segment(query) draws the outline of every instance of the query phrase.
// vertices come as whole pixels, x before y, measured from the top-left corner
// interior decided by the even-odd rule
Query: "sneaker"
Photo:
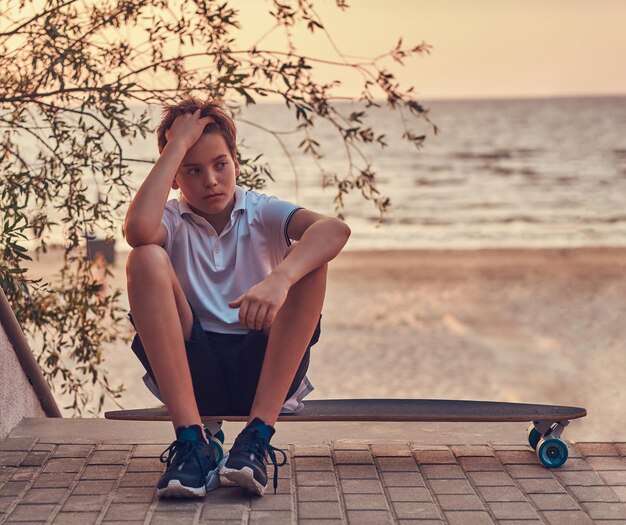
[[[196,425],[185,427],[176,428],[176,440],[160,455],[160,461],[167,464],[165,473],[161,477],[157,485],[157,496],[162,497],[202,497],[206,495],[206,491],[216,489],[219,485],[219,469],[223,466],[224,462],[222,447],[216,443],[217,439],[212,439],[207,443],[200,426]]]
[[[268,457],[274,466],[273,486],[275,494],[278,482],[278,467],[286,464],[287,457],[283,450],[273,447],[269,442],[275,431],[272,427],[266,424],[260,418],[255,418],[237,437],[231,449],[227,460],[221,470],[221,474],[231,481],[259,495],[263,495],[267,484],[266,462]],[[282,462],[278,464],[275,451],[280,452],[283,456]]]

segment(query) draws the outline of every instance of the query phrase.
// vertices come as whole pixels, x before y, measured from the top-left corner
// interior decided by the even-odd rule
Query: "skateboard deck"
[[[564,464],[568,456],[567,445],[560,438],[562,432],[572,419],[576,419],[586,416],[585,408],[564,406],[483,401],[416,399],[331,399],[305,401],[303,409],[294,414],[280,414],[278,422],[357,421],[402,422],[531,422],[528,432],[528,442],[535,451],[541,463],[548,468],[557,468]],[[110,411],[105,413],[106,419],[146,421],[170,421],[166,407]],[[204,422],[225,420],[247,422],[248,416],[221,414],[200,416]]]
[[[437,400],[425,399],[332,399],[305,401],[303,409],[294,414],[281,414],[277,420],[281,422],[348,421],[426,422],[504,422],[557,421],[574,419],[586,416],[586,412],[584,408],[561,406],[481,401]],[[170,421],[169,415],[165,407],[143,409],[110,411],[105,413],[106,419],[156,421]],[[202,421],[247,421],[247,415],[202,415]]]

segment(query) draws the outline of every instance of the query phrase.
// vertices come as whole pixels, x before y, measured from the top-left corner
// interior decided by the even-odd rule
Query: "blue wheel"
[[[566,445],[562,440],[551,437],[544,438],[539,441],[536,451],[538,457],[543,466],[547,468],[557,468],[562,466],[566,461],[568,457],[568,450]]]
[[[531,425],[528,429],[528,440],[531,447],[536,451],[538,444],[542,437],[538,430],[536,429],[534,425]]]

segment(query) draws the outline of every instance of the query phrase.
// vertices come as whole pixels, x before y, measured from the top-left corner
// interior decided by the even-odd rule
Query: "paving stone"
[[[524,464],[526,465],[514,464],[506,465],[506,470],[513,478],[531,478],[535,479],[546,478],[553,478],[550,470],[540,465]]]
[[[435,465],[448,464],[456,464],[457,460],[456,459],[450,450],[414,450],[413,453],[416,460],[419,465],[424,465],[431,464]]]
[[[180,511],[176,513],[175,520],[172,519],[171,513],[163,512],[155,512],[152,517],[150,521],[150,525],[172,525],[173,522],[177,525],[193,525],[195,521],[195,512],[188,512]]]
[[[147,514],[148,506],[144,504],[122,504],[112,503],[109,507],[105,515],[105,520],[110,521],[143,520]]]
[[[0,466],[0,484],[12,478],[16,471],[20,471],[22,467],[16,467]],[[31,467],[24,467],[26,469]]]
[[[377,463],[380,470],[386,472],[418,472],[418,467],[416,461],[411,457],[381,457],[377,459]]]
[[[99,511],[104,504],[109,494],[99,494],[97,495],[70,495],[64,504],[62,510],[65,511]]]
[[[444,495],[453,494],[474,494],[475,492],[469,482],[465,479],[456,479],[452,480],[430,480],[429,483],[431,488],[435,494],[440,494]]]
[[[184,498],[179,499],[177,498],[163,498],[161,499],[157,499],[155,503],[151,506],[154,512],[164,513],[174,516],[179,512],[196,512],[200,510],[206,502],[201,499],[195,498],[188,499]],[[142,505],[146,508],[150,506],[146,504]],[[212,491],[213,494],[216,491]]]
[[[298,525],[345,525],[346,522],[343,520],[328,520],[306,519],[298,519]],[[230,525],[235,525],[231,523]]]
[[[290,511],[256,511],[250,513],[249,525],[265,525],[269,524],[276,525],[292,525],[292,515]]]
[[[480,494],[486,502],[504,502],[527,501],[523,492],[514,486],[498,486],[494,487],[479,487]]]
[[[236,520],[241,521],[243,516],[247,511],[247,506],[230,504],[231,505],[217,505],[213,503],[205,504],[202,509],[200,519],[201,522],[207,521],[211,521],[212,525],[214,525],[215,521],[220,519],[225,521],[230,520]]]
[[[293,506],[293,499],[291,494],[273,494],[271,491],[262,498],[258,498],[252,499],[250,505],[252,510],[291,510]]]
[[[162,473],[165,468],[164,464],[155,458],[132,458],[129,462],[126,468],[127,472],[157,472]]]
[[[18,496],[24,493],[29,484],[27,481],[10,481],[4,484],[0,490],[0,496],[11,496],[13,497]]]
[[[502,471],[505,469],[495,457],[476,456],[474,457],[460,457],[458,460],[458,464],[466,471]]]
[[[307,519],[341,519],[342,515],[339,503],[327,502],[298,502],[298,517]]]
[[[587,502],[583,504],[585,509],[591,518],[595,520],[600,519],[618,519],[626,521],[626,504],[620,502],[616,503],[607,503]]]
[[[357,510],[346,511],[348,523],[351,525],[386,525],[392,523],[392,517],[390,513],[386,511],[373,511],[369,510],[365,511]]]
[[[505,451],[497,450],[496,449],[495,454],[501,463],[506,464],[527,464],[536,465],[538,460],[536,454],[531,450],[523,450],[515,451],[509,450]]]
[[[603,470],[601,471],[611,470],[626,471],[626,458],[617,456],[615,457],[591,457],[587,458],[587,462],[596,470]]]
[[[8,521],[47,521],[53,513],[56,507],[54,504],[43,504],[39,505],[23,504],[19,503],[14,509],[8,517]]]
[[[421,502],[428,502],[432,501],[432,497],[428,489],[424,487],[388,487],[387,492],[390,500],[394,502],[408,502],[412,501]]]
[[[13,496],[0,496],[0,518],[2,518],[2,513],[7,513],[12,506],[16,503],[16,498]]]
[[[529,496],[529,498],[535,507],[540,510],[580,510],[580,507],[576,501],[568,494],[534,494]]]
[[[617,442],[619,443],[614,443],[615,446],[621,456],[626,456],[626,442]]]
[[[124,465],[129,455],[129,451],[112,451],[96,450],[93,454],[89,459],[89,465]]]
[[[344,494],[345,508],[348,510],[387,510],[387,503],[386,499],[383,495],[367,494]]]
[[[83,465],[84,460],[80,458],[53,458],[44,466],[43,472],[54,473],[75,473],[80,471]]]
[[[113,480],[81,480],[76,484],[72,490],[72,495],[81,495],[98,494],[109,493],[113,488],[115,481]]]
[[[90,444],[76,445],[72,445],[62,444],[57,447],[53,454],[53,458],[85,458],[89,456],[93,450],[94,446]]]
[[[423,478],[421,474],[416,472],[383,472],[381,475],[384,485],[388,487],[399,486],[401,487],[406,486],[425,486]]]
[[[80,478],[85,480],[106,479],[118,479],[123,469],[122,466],[112,465],[90,465],[85,468],[80,477]]]
[[[156,472],[131,472],[133,473],[126,472],[123,476],[120,482],[120,486],[156,486],[157,482],[160,477],[160,473]]]
[[[585,486],[602,486],[605,484],[601,478],[596,472],[590,471],[558,471],[554,474],[564,485],[568,486],[572,485]]]
[[[127,444],[113,444],[103,443],[96,446],[96,451],[120,451],[131,452],[134,446]]]
[[[571,458],[558,470],[563,471],[588,470],[594,470],[590,464],[587,459],[581,458]]]
[[[0,466],[7,466],[16,467],[20,465],[27,454],[27,452],[14,450],[8,450],[6,451],[0,451]]]
[[[539,519],[535,519],[537,520],[500,520],[498,521],[498,525],[539,525],[537,524],[543,525],[545,522]]]
[[[613,489],[609,487],[595,487],[573,486],[569,489],[580,502],[618,502],[620,500]]]
[[[297,497],[299,502],[314,501],[339,501],[339,495],[336,487],[332,486],[310,486],[312,487],[303,486],[297,488]]]
[[[32,486],[38,488],[67,488],[72,485],[78,473],[41,473]]]
[[[119,487],[115,493],[112,501],[116,503],[150,503],[156,496],[156,487]]]
[[[26,467],[22,466],[15,469],[12,474],[10,478],[13,481],[31,481],[36,477],[40,470],[38,467]]]
[[[92,525],[96,523],[100,512],[59,512],[52,523],[55,525]]]
[[[370,445],[366,441],[344,440],[337,440],[332,442],[332,448],[335,450],[370,450]]]
[[[487,512],[481,511],[450,511],[445,513],[446,518],[449,525],[492,525],[494,522]],[[523,522],[527,524],[528,522]]]
[[[587,442],[585,443],[577,443],[576,446],[581,453],[585,456],[619,456],[619,450],[614,444],[610,443]]]
[[[412,456],[411,450],[406,442],[399,444],[371,444],[371,452],[373,456],[380,457],[395,457]]]
[[[252,495],[243,490],[239,487],[220,487],[219,489],[208,492],[204,500],[207,505],[219,504],[224,505],[248,505]],[[159,504],[164,501],[160,499]]]
[[[164,449],[161,445],[152,445],[140,444],[135,447],[132,453],[132,457],[142,457],[157,458],[160,456]]]
[[[454,511],[459,510],[472,511],[474,510],[481,511],[485,510],[484,506],[479,497],[474,494],[470,495],[438,495],[437,497],[440,507],[445,511]]]
[[[612,489],[615,493],[621,502],[626,502],[626,486],[613,486]]]
[[[526,502],[492,502],[488,504],[489,509],[497,520],[506,519],[538,519],[536,512],[530,504]]]
[[[586,513],[582,511],[547,511],[543,513],[543,515],[547,522],[551,525],[594,525],[594,523]]]
[[[452,445],[450,448],[455,457],[494,457],[494,452],[489,446],[483,445]]]
[[[21,502],[27,504],[55,504],[60,502],[68,492],[68,488],[32,488],[24,494]]]
[[[331,457],[331,448],[327,445],[305,445],[293,444],[293,456],[306,457]]]
[[[440,519],[441,516],[439,511],[434,503],[426,502],[393,502],[392,505],[398,519]]]
[[[295,459],[295,467],[297,471],[333,471],[333,460],[329,457],[301,457]]]
[[[366,465],[339,465],[335,468],[340,479],[378,479],[378,474],[374,466]]]
[[[358,493],[367,494],[375,494],[382,493],[382,485],[378,480],[364,479],[357,480],[342,480],[340,485],[341,489],[344,494]]]
[[[495,486],[514,485],[514,480],[505,472],[468,472],[467,477],[472,480],[473,483],[478,486]]]
[[[368,451],[339,450],[334,452],[334,461],[336,465],[343,464],[373,464],[373,459],[372,454]]]
[[[601,477],[607,484],[612,485],[626,485],[626,471],[601,471],[599,473]]]
[[[50,451],[30,451],[25,457],[22,461],[20,466],[24,467],[28,467],[32,466],[39,467],[43,465],[50,455]]]
[[[337,481],[334,472],[320,471],[301,471],[296,473],[297,484],[304,486],[312,486],[335,485]]]
[[[431,479],[465,479],[465,475],[462,470],[458,465],[424,465],[419,468],[424,476],[425,477]]]
[[[36,442],[36,438],[24,437],[8,437],[3,440],[0,440],[0,451],[28,451],[32,449]]]

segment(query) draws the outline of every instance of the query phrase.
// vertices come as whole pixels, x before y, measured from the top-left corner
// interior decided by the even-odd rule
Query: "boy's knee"
[[[134,247],[129,254],[126,263],[126,271],[127,277],[139,273],[143,274],[146,270],[158,267],[159,263],[167,264],[168,256],[165,250],[160,246],[153,244]]]

